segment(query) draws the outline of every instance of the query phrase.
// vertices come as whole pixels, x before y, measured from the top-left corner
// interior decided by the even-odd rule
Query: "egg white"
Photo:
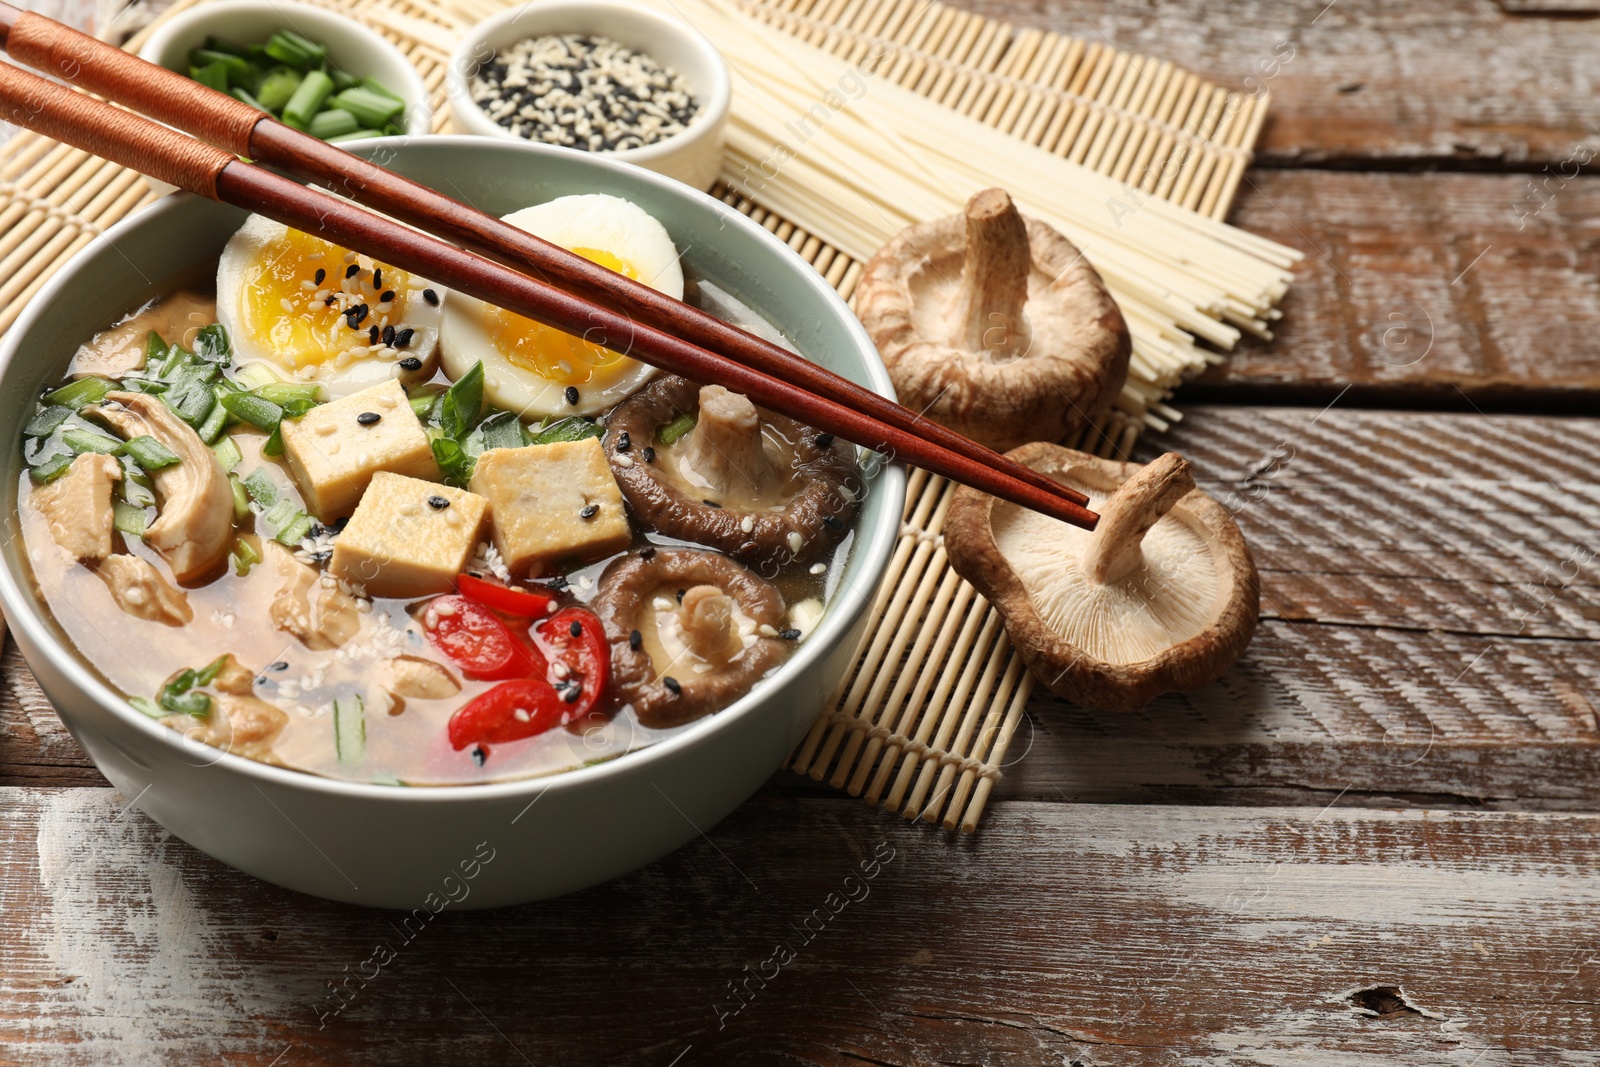
[[[227,329],[237,367],[258,363],[279,379],[320,383],[328,397],[345,396],[394,377],[406,384],[431,378],[436,366],[445,289],[411,275],[404,321],[391,324],[414,329],[412,341],[403,351],[383,345],[373,352],[364,332],[368,325],[381,323],[382,305],[374,303],[361,332],[350,331],[350,357],[317,364],[297,365],[268,338],[244,328],[244,301],[248,287],[260,272],[260,265],[278,254],[291,254],[284,242],[290,228],[265,216],[251,215],[229,240],[219,260],[216,281],[218,321]],[[341,290],[341,280],[349,265],[342,256],[326,255],[326,277],[321,289],[307,290],[288,298],[295,308],[282,311],[282,316],[304,315],[317,299]],[[421,295],[421,289],[432,287],[440,297],[440,305],[428,305]],[[399,367],[400,358],[417,357],[423,366],[411,372]],[[355,262],[366,272],[373,270],[371,257],[357,256]],[[345,302],[351,306],[361,301],[350,296]]]
[[[571,404],[564,394],[569,382],[552,379],[512,362],[491,338],[484,319],[491,309],[482,301],[455,292],[445,301],[441,358],[446,374],[455,380],[481,361],[485,371],[485,394],[491,403],[527,418],[600,414],[638,390],[656,373],[654,367],[625,357],[600,370],[578,387],[579,401]],[[604,251],[632,267],[639,281],[677,300],[683,297],[684,281],[677,251],[663,224],[627,199],[603,194],[582,194],[563,197],[504,216],[504,221],[567,249],[585,248]]]

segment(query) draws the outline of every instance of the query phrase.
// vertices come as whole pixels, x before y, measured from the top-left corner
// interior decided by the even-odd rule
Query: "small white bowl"
[[[202,45],[208,35],[243,45],[264,43],[276,30],[288,30],[327,46],[331,64],[354,75],[373,78],[407,103],[400,124],[410,136],[431,133],[432,113],[425,84],[409,60],[392,44],[354,19],[331,10],[289,0],[224,0],[194,7],[166,21],[152,34],[139,54],[142,59],[187,75],[189,51]]]
[[[446,83],[452,116],[464,132],[524,141],[489,116],[472,99],[469,81],[479,66],[498,51],[528,37],[571,34],[603,36],[648,55],[683,75],[701,108],[683,132],[656,143],[638,148],[596,154],[637,165],[705,191],[714,184],[721,169],[723,140],[730,102],[730,77],[726,61],[704,36],[687,24],[631,3],[584,0],[550,0],[520,6],[477,25],[460,43],[452,54]]]

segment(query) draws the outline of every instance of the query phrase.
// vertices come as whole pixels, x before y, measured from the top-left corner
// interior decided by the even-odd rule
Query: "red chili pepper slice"
[[[477,603],[507,614],[530,619],[544,618],[556,598],[548,594],[520,588],[506,586],[467,574],[460,574],[458,578],[458,590],[460,594]]]
[[[478,696],[453,714],[448,724],[448,737],[453,748],[458,751],[474,744],[485,745],[515,741],[536,735],[562,724],[570,718],[570,709],[547,682],[540,678],[529,678],[504,682]]]
[[[470,676],[484,680],[519,678],[544,678],[547,668],[544,657],[525,636],[521,636],[486,607],[458,595],[444,595],[429,601],[423,612],[423,625],[433,643],[454,663]]]
[[[583,608],[567,607],[535,626],[533,637],[539,649],[551,666],[550,681],[572,712],[571,719],[586,714],[599,704],[606,691],[609,669],[610,649],[603,625],[595,614]],[[557,678],[554,667],[559,662],[565,669],[563,676]]]

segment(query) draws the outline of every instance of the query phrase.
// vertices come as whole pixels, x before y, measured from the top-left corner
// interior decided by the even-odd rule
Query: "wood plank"
[[[1145,444],[1146,454],[1173,447],[1193,459],[1200,484],[1237,513],[1262,574],[1265,620],[1246,658],[1225,679],[1197,693],[1160,699],[1136,713],[1116,714],[1066,706],[1040,691],[996,795],[1003,798],[1327,804],[1409,804],[1573,809],[1600,803],[1600,586],[1594,562],[1600,525],[1600,425],[1590,420],[1350,411],[1330,409],[1195,408],[1173,433]],[[12,651],[0,695],[0,781],[11,784],[99,784]],[[771,785],[774,794],[814,788],[784,775]]]
[[[1247,175],[1230,222],[1305,251],[1271,343],[1248,338],[1221,365],[1178,393],[1178,401],[1324,402],[1351,384],[1350,404],[1439,406],[1471,411],[1469,402],[1491,409],[1592,412],[1600,395],[1600,362],[1594,358],[1593,328],[1600,319],[1600,241],[1600,179],[1586,177],[1532,193],[1527,176],[1254,171]]]
[[[1236,92],[1272,93],[1272,111],[1257,150],[1258,166],[1467,167],[1537,171],[1570,158],[1578,145],[1600,146],[1592,108],[1592,59],[1600,43],[1600,25],[1591,20],[1548,16],[1577,5],[1549,0],[1512,13],[1487,1],[1413,0],[1401,4],[1375,0],[1243,0],[1223,5],[1200,0],[1172,0],[1159,4],[1130,4],[1109,0],[1078,0],[1060,5],[1039,0],[981,0],[960,5],[1025,28],[1047,29],[1082,37],[1084,42],[1169,59]]]
[[[1595,1064],[1600,994],[1590,943],[1600,884],[1600,816],[1211,809],[1012,803],[996,808],[976,839],[928,836],[848,800],[777,801],[745,807],[703,839],[641,872],[562,900],[480,914],[448,909],[407,940],[396,915],[315,901],[239,875],[168,838],[109,789],[0,789],[0,846],[10,858],[0,880],[0,1062],[60,1065],[110,1062],[299,1064],[720,1063],[1440,1064]],[[348,1006],[335,1015],[330,985],[349,979]],[[397,957],[387,967],[363,966],[381,943]],[[795,958],[778,968],[780,942]]]

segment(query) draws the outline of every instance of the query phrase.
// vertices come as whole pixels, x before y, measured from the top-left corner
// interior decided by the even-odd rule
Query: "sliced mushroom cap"
[[[1002,612],[1009,637],[1036,677],[1061,697],[1095,708],[1129,709],[1167,691],[1192,689],[1216,679],[1241,656],[1254,633],[1258,616],[1258,581],[1250,551],[1227,510],[1195,488],[1187,461],[1171,452],[1146,466],[1107,460],[1050,444],[1036,443],[1014,450],[1007,456],[1088,494],[1102,520],[1091,534],[967,488],[957,490],[946,522],[945,538],[952,566]]]
[[[1000,451],[1038,440],[1058,441],[1084,428],[1107,411],[1125,383],[1131,348],[1130,334],[1122,315],[1097,273],[1073,244],[1047,224],[1021,216],[1003,189],[989,189],[971,198],[964,214],[911,226],[892,239],[869,261],[856,290],[856,309],[889,370],[901,403],[960,433]]]
[[[233,496],[225,473],[209,446],[160,399],[150,394],[113,391],[107,395],[107,402],[89,410],[90,414],[126,439],[148,434],[178,456],[180,461],[151,473],[159,503],[158,517],[146,530],[143,540],[164,557],[179,582],[188,582],[204,578],[221,565],[229,550],[233,532]]]
[[[767,568],[817,558],[840,538],[853,522],[862,488],[851,445],[781,415],[759,409],[745,397],[718,386],[702,387],[680,377],[664,376],[616,407],[607,418],[605,446],[617,481],[637,519],[648,528],[673,537],[718,549],[744,562]],[[685,413],[698,416],[694,428],[669,446],[657,443],[656,431]]]
[[[790,653],[789,643],[776,635],[784,622],[785,604],[779,592],[756,574],[725,556],[711,552],[661,549],[644,556],[630,554],[611,563],[602,574],[598,593],[590,606],[604,623],[611,646],[611,687],[618,704],[631,704],[643,725],[654,728],[676,726],[716,712],[738,699]]]

